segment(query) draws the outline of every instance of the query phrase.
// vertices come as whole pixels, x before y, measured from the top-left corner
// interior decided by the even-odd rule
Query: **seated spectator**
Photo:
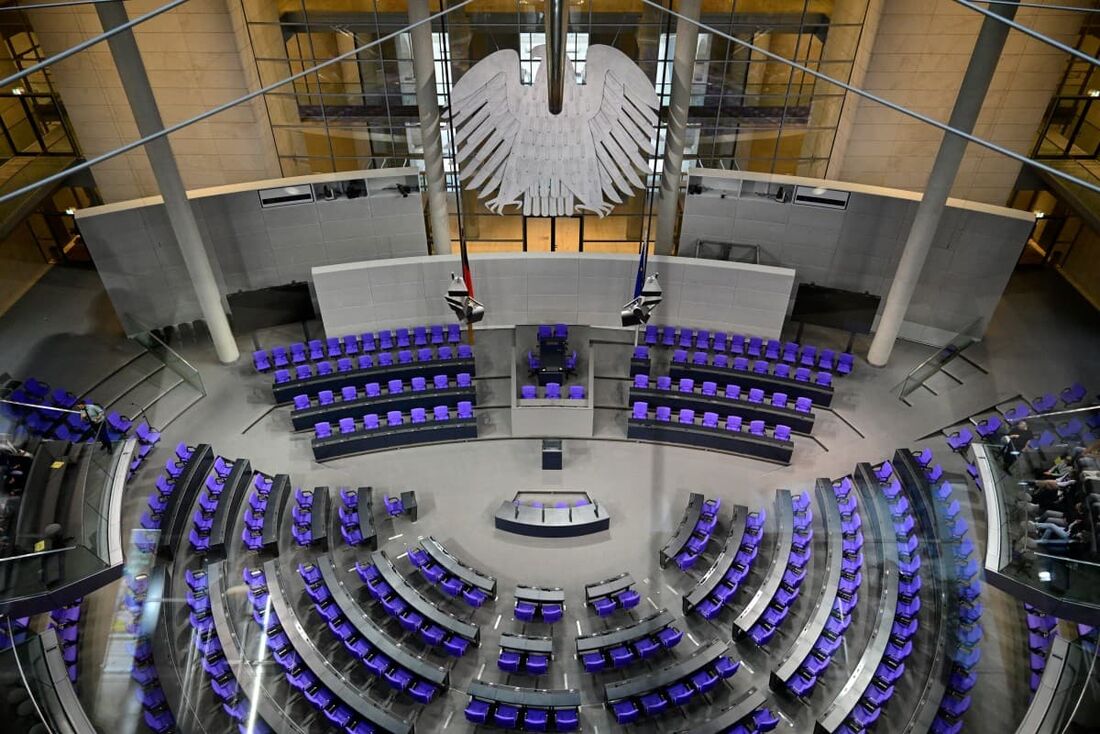
[[[1009,471],[1019,455],[1033,438],[1034,434],[1028,426],[1027,421],[1019,421],[1014,425],[1014,430],[1001,438],[1002,446],[1002,461],[1005,471]]]

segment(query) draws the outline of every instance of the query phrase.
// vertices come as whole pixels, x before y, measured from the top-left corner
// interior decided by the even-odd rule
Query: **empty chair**
[[[334,394],[332,390],[321,390],[318,394],[318,401],[320,405],[331,405],[334,401]]]
[[[774,437],[776,440],[789,441],[791,434],[791,428],[786,425],[778,424],[774,430]]]
[[[330,423],[326,422],[321,422],[314,425],[315,433],[315,437],[318,439],[330,438],[332,434],[332,428]]]
[[[655,325],[647,325],[644,332],[644,341],[646,345],[656,345],[658,338],[658,327]]]
[[[378,366],[393,366],[393,355],[389,352],[382,352],[378,354],[377,361]]]
[[[809,382],[811,374],[809,368],[804,367],[800,367],[795,370],[794,377],[795,381],[805,382]]]
[[[260,348],[252,353],[254,368],[259,372],[264,372],[271,369],[271,361],[268,351]]]
[[[823,371],[819,371],[815,380],[815,384],[824,387],[831,387],[832,383],[832,373]]]
[[[422,423],[426,422],[426,409],[419,407],[415,408],[412,408],[410,412],[411,418],[411,423]]]
[[[633,405],[632,418],[640,420],[644,420],[648,414],[648,403],[643,401],[636,401]]]
[[[364,428],[369,430],[378,428],[380,424],[380,419],[378,414],[371,413],[364,416]]]
[[[693,330],[687,327],[681,327],[679,335],[679,346],[686,348],[690,348],[692,346],[694,333]]]
[[[649,352],[648,347],[642,345],[634,348],[633,353],[633,359],[645,360],[649,359]]]
[[[357,360],[357,365],[358,369],[368,369],[374,366],[374,358],[369,354],[361,354]]]
[[[355,422],[353,418],[341,418],[339,421],[339,429],[341,434],[351,433],[355,431]]]
[[[753,363],[753,372],[757,374],[768,374],[769,364],[766,360],[755,360]]]
[[[764,353],[765,359],[774,361],[780,358],[781,343],[778,340],[772,339],[766,342]]]
[[[675,364],[686,364],[688,359],[688,354],[686,350],[681,349],[677,349],[673,352],[672,361]]]
[[[702,424],[704,427],[717,428],[719,415],[716,412],[706,411],[703,416]]]
[[[657,376],[656,385],[657,389],[662,390],[671,390],[671,377],[667,375]]]
[[[537,398],[537,387],[534,385],[521,385],[521,399],[533,399]]]
[[[450,360],[454,358],[454,354],[453,350],[451,346],[441,346],[438,350],[438,359],[443,360]]]
[[[325,352],[323,343],[318,339],[308,341],[309,355],[309,359],[314,361],[322,359],[325,357]]]
[[[388,380],[387,389],[389,393],[393,394],[397,394],[403,392],[403,384],[401,380],[398,379]]]
[[[742,416],[729,415],[726,420],[726,430],[740,432],[742,429]]]
[[[427,389],[426,378],[419,376],[411,378],[411,387],[412,391],[417,392],[423,391]]]
[[[679,381],[678,388],[680,392],[686,393],[690,393],[694,391],[694,380],[691,378],[681,378]]]
[[[585,391],[583,386],[579,385],[569,386],[568,397],[575,400],[583,400],[585,396]]]
[[[546,384],[546,397],[549,399],[561,399],[561,383],[551,382]]]
[[[748,371],[749,367],[749,362],[747,358],[743,357],[735,357],[732,364],[732,368],[735,370],[744,371]]]
[[[467,400],[460,400],[458,403],[458,418],[474,418],[474,404]]]
[[[387,426],[400,426],[403,422],[403,417],[401,411],[394,410],[387,412],[386,416]]]
[[[760,436],[765,436],[764,425],[764,421],[760,420],[754,420],[749,422],[749,434]]]
[[[712,365],[715,367],[728,368],[729,366],[729,359],[727,355],[723,354],[715,354]]]
[[[750,388],[748,395],[748,401],[752,403],[763,403],[764,393],[763,389],[755,388]]]
[[[295,379],[300,380],[308,379],[313,376],[313,371],[309,365],[298,365],[295,369]]]
[[[669,422],[671,418],[671,408],[667,406],[657,406],[655,413],[655,419],[658,421]]]
[[[350,372],[353,368],[353,360],[349,357],[342,357],[337,360],[337,372]],[[320,364],[318,370],[320,373]],[[321,364],[328,364],[327,362]]]
[[[692,354],[691,363],[698,366],[703,366],[707,365],[708,361],[708,356],[707,352],[697,351]]]
[[[679,415],[679,423],[684,424],[693,425],[695,415],[694,410],[685,408],[680,410]]]
[[[754,357],[760,357],[763,344],[762,338],[758,337],[751,337],[748,341],[746,351],[749,356]]]

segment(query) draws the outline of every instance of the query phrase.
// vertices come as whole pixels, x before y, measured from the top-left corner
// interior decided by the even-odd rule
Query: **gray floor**
[[[186,401],[153,405],[153,422],[168,421],[164,444],[209,442],[224,457],[248,457],[257,470],[289,473],[296,485],[372,485],[379,491],[417,490],[422,517],[415,525],[398,519],[386,536],[385,549],[396,558],[421,535],[434,535],[464,561],[499,578],[500,594],[495,603],[471,616],[485,635],[480,654],[470,653],[454,668],[454,692],[420,712],[421,730],[472,731],[461,716],[462,690],[475,677],[521,685],[580,687],[586,704],[581,716],[587,732],[615,728],[601,705],[598,682],[582,672],[570,652],[576,634],[630,621],[624,616],[606,623],[585,611],[582,601],[583,584],[629,570],[644,598],[636,619],[664,606],[678,613],[680,594],[694,582],[686,574],[657,567],[656,551],[676,526],[689,490],[754,507],[768,506],[776,488],[809,489],[816,477],[841,477],[859,461],[879,462],[899,446],[920,447],[918,439],[1019,394],[1033,396],[1079,380],[1095,389],[1100,383],[1100,324],[1096,312],[1052,273],[1031,270],[1015,275],[985,340],[967,353],[989,374],[960,361],[948,368],[957,380],[939,374],[904,405],[895,390],[907,372],[935,350],[902,341],[889,367],[875,370],[859,359],[854,373],[840,382],[832,411],[819,412],[813,438],[797,437],[794,462],[788,467],[708,452],[625,442],[625,415],[615,410],[598,410],[595,440],[566,440],[563,472],[541,472],[537,442],[509,438],[507,410],[479,410],[480,441],[367,454],[322,464],[313,461],[307,435],[290,433],[287,408],[272,408],[268,378],[254,374],[246,357],[229,368],[216,363],[210,347],[197,341],[181,345],[182,354],[199,369],[208,396],[175,418]],[[117,392],[104,378],[134,359],[141,349],[122,339],[93,272],[55,269],[0,321],[0,371],[36,376],[80,392],[95,386]],[[1019,604],[987,587],[983,655],[967,731],[1012,731],[1027,705],[1025,658]],[[612,514],[611,530],[580,541],[542,541],[511,536],[493,529],[492,514],[500,501],[523,489],[579,489],[598,499]],[[548,675],[538,680],[502,674],[494,665],[496,634],[524,629],[511,615],[512,589],[517,582],[564,586],[568,595],[567,617],[554,628],[556,658]],[[116,596],[104,589],[90,603],[93,632],[82,653],[82,695],[105,730],[133,731],[141,711],[105,693],[126,685],[125,676],[98,665]],[[498,347],[512,338],[503,332],[481,331],[477,343],[479,403],[500,406],[509,399],[508,360]],[[625,404],[627,345],[620,349],[600,346],[596,405]],[[766,687],[767,655],[739,642],[734,654],[747,664],[711,702],[718,709],[749,687]],[[684,621],[690,634],[674,652],[680,658],[713,639],[730,640],[731,612],[714,624]],[[174,687],[196,712],[209,711],[211,701],[193,661],[176,675]],[[775,699],[788,731],[809,731],[810,715],[825,699],[817,694],[810,705]],[[151,466],[136,477],[126,501],[128,523],[136,523],[156,471]],[[666,716],[643,731],[669,731],[706,719],[711,706],[689,706],[687,720]],[[300,327],[279,327],[256,336],[266,346],[303,339]],[[818,590],[812,575],[788,625],[804,623]],[[141,404],[171,384],[173,375],[165,371],[128,399]],[[831,331],[807,328],[804,341],[842,349],[846,338]],[[224,714],[213,712],[192,719],[194,730],[228,731]],[[962,467],[938,439],[928,441],[948,470],[961,477]],[[972,519],[981,530],[984,516],[979,496],[970,492]],[[307,553],[287,551],[281,561],[287,567]],[[840,664],[848,666],[861,650],[846,650]],[[252,351],[251,337],[238,339],[243,353]],[[865,354],[867,340],[859,338],[855,353]],[[866,637],[853,626],[849,643]],[[751,591],[737,597],[736,609],[748,601]],[[153,464],[162,463],[167,449],[154,454]],[[249,560],[240,554],[230,557],[237,566]],[[528,625],[526,632],[545,633],[549,629]],[[607,333],[594,336],[624,339],[629,335]],[[402,558],[399,568],[408,574],[412,566]]]

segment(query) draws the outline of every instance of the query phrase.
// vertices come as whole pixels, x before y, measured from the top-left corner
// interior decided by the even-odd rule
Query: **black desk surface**
[[[871,532],[878,539],[882,555],[882,571],[879,576],[880,592],[878,603],[875,609],[876,619],[869,641],[845,684],[817,719],[816,731],[834,732],[852,712],[869,685],[884,655],[896,614],[899,584],[897,539],[893,529],[892,516],[884,498],[878,490],[877,480],[870,465],[861,462],[853,476],[864,497],[874,497],[868,508],[866,504],[864,516],[873,515]]]
[[[672,624],[675,618],[667,609],[663,609],[654,614],[630,625],[576,637],[576,651],[578,656],[588,652],[598,651],[632,642],[643,637],[651,635]]]
[[[398,718],[365,697],[340,674],[332,668],[306,635],[299,619],[284,594],[277,558],[263,563],[270,600],[283,631],[287,635],[293,649],[302,660],[304,666],[315,674],[321,683],[358,716],[391,734],[412,734],[413,725]]]
[[[69,679],[60,642],[54,629],[48,628],[40,634],[43,655],[49,686],[42,684],[36,686],[38,694],[36,698],[37,704],[46,710],[46,718],[55,726],[53,730],[70,734],[96,734],[96,728],[89,719],[75,692],[73,683]],[[33,654],[29,657],[32,670],[25,670],[24,674],[31,679],[42,672],[35,669],[40,665]],[[26,667],[28,663],[24,662],[22,666]]]
[[[614,594],[629,588],[635,584],[634,580],[628,571],[614,577],[585,585],[585,592],[586,602],[590,603],[596,599]]]
[[[745,635],[756,622],[761,618],[780,586],[787,564],[792,546],[793,534],[793,505],[790,490],[782,489],[777,491],[774,503],[774,514],[776,519],[775,548],[771,557],[767,576],[755,594],[733,623],[735,634]]]
[[[514,596],[518,600],[526,601],[536,603],[564,603],[565,599],[565,595],[563,589],[558,587],[537,587],[517,585],[514,592]]]
[[[739,384],[744,391],[753,388],[760,388],[768,392],[785,392],[791,400],[801,397],[809,397],[816,406],[827,406],[831,404],[834,392],[832,387],[819,386],[811,382],[806,382],[780,377],[770,374],[762,374],[729,368],[715,367],[711,365],[687,365],[674,363],[670,367],[669,374],[674,381],[684,377],[691,377],[698,381],[709,380],[722,384],[729,383]]]
[[[540,637],[509,633],[502,633],[499,644],[501,648],[522,652],[551,655],[553,650],[553,637]]]
[[[679,553],[690,539],[694,531],[694,527],[700,518],[705,498],[701,493],[691,492],[679,525],[670,540],[662,547],[659,553],[660,566],[664,567]]]
[[[406,603],[413,608],[427,620],[448,631],[477,644],[480,638],[480,631],[478,626],[458,619],[443,611],[426,599],[414,588],[406,580],[397,570],[385,552],[380,550],[371,553],[371,561],[378,569],[383,578]]]
[[[191,511],[199,492],[203,489],[204,481],[214,462],[214,455],[209,444],[199,444],[194,449],[180,476],[175,481],[174,488],[161,519],[161,530],[158,546],[158,553],[164,557],[172,559],[181,539],[186,536],[185,530],[191,522]]]
[[[432,535],[421,540],[421,545],[431,558],[450,574],[459,578],[466,583],[484,591],[491,596],[495,596],[497,583],[495,578],[485,575],[462,563],[450,553]]]
[[[316,559],[316,564],[320,571],[322,578],[332,595],[334,602],[360,635],[392,660],[418,677],[444,688],[449,687],[449,670],[435,665],[422,658],[392,638],[363,613],[362,609],[345,585],[340,580],[331,554],[326,554]]]
[[[313,542],[327,548],[328,538],[328,530],[331,518],[330,497],[329,488],[324,486],[314,488],[311,509],[311,530]]]
[[[330,438],[320,439],[313,438],[311,442],[316,461],[323,461],[348,455],[405,446],[473,439],[477,438],[477,418],[462,419],[452,418],[445,421],[431,421],[415,424],[405,423],[397,427],[381,427],[371,430],[361,429],[349,434],[334,433]]]
[[[270,699],[265,689],[256,684],[256,674],[251,664],[244,661],[236,636],[232,630],[232,626],[225,602],[226,593],[224,568],[226,563],[223,559],[207,564],[206,569],[211,612],[216,634],[226,658],[237,681],[240,694],[247,697],[258,691],[258,696],[248,699],[254,705],[260,719],[279,734],[295,734],[303,731],[298,724]]]
[[[373,490],[370,486],[357,488],[357,511],[360,531],[368,547],[377,549],[377,534],[374,526],[373,511]]]
[[[293,501],[293,494],[290,488],[290,479],[288,475],[278,474],[272,480],[272,486],[268,496],[267,506],[264,514],[263,535],[263,548],[270,551],[276,550],[280,533],[284,525],[284,519],[288,502]]]
[[[578,708],[581,703],[580,691],[573,689],[541,689],[523,688],[493,683],[476,679],[470,683],[467,692],[470,696],[478,699],[522,707],[553,708]]]
[[[749,512],[748,508],[742,505],[734,505],[729,523],[729,528],[724,546],[712,565],[687,595],[683,596],[683,614],[687,614],[709,596],[720,583],[731,566],[742,544],[746,527],[746,519]]]
[[[836,600],[842,571],[843,553],[843,537],[841,527],[841,518],[837,499],[830,479],[817,479],[815,492],[818,504],[824,510],[820,513],[823,526],[820,534],[827,539],[826,552],[824,563],[825,570],[821,592],[808,620],[787,652],[778,659],[778,665],[773,667],[772,678],[774,688],[776,682],[786,683],[796,672],[809,655],[815,643],[825,628]]]
[[[429,379],[436,374],[444,374],[452,378],[461,373],[475,374],[475,363],[473,358],[455,358],[447,360],[434,360],[373,367],[313,376],[303,380],[292,379],[287,382],[273,385],[273,395],[276,403],[281,404],[291,402],[294,396],[300,394],[315,395],[322,390],[332,390],[337,393],[345,386],[353,386],[360,387],[369,382],[379,382],[383,384],[392,379],[407,381],[416,376],[424,376]]]
[[[551,382],[564,383],[565,373],[565,357],[564,352],[549,351],[543,350],[540,353],[540,367],[538,371],[538,384],[545,385]]]
[[[649,418],[639,420],[629,417],[627,437],[631,439],[651,441],[719,451],[785,464],[789,464],[793,451],[793,442],[782,441],[766,436],[756,436],[744,431],[735,432],[726,430],[724,424],[712,429],[698,424],[686,425],[671,421],[665,422]]]
[[[246,501],[252,476],[251,466],[249,460],[237,458],[234,463],[216,507],[210,532],[210,544],[209,553],[218,556],[225,556],[225,543],[235,541],[236,537],[227,537],[233,528],[234,523],[240,514],[242,503]]]
[[[667,390],[660,390],[653,387],[643,389],[632,387],[628,395],[628,407],[639,401],[647,402],[651,406],[663,405],[672,408],[675,415],[682,408],[693,409],[700,418],[706,412],[714,412],[724,419],[727,415],[739,415],[746,421],[763,420],[767,426],[786,425],[797,433],[810,434],[814,426],[815,416],[811,413],[797,411],[790,407],[780,408],[764,403],[755,403],[747,401],[747,390],[739,399],[729,399],[722,395],[712,396],[705,396],[699,391],[684,393],[677,389]]]
[[[458,402],[468,401],[476,405],[476,389],[472,387],[450,387],[442,390],[428,389],[415,392],[407,389],[400,393],[392,394],[386,393],[376,397],[360,397],[349,401],[337,400],[327,405],[314,405],[302,410],[291,410],[291,426],[297,431],[313,429],[315,424],[322,422],[329,422],[335,425],[342,418],[352,418],[361,423],[364,414],[374,413],[384,417],[389,411],[397,410],[408,414],[414,407],[423,407],[430,416],[436,405],[445,405],[452,409],[457,407]]]
[[[526,504],[519,504],[505,500],[495,513],[494,522],[497,528],[512,533],[537,537],[576,537],[606,530],[609,526],[610,518],[606,510],[597,503],[592,503],[579,507],[558,508],[554,507],[537,508]]]
[[[680,730],[675,734],[723,734],[733,728],[742,720],[766,704],[767,698],[764,693],[756,689],[752,689],[746,695],[711,719],[695,727]]]
[[[681,680],[712,664],[720,657],[728,652],[728,644],[723,642],[715,642],[704,648],[701,648],[689,657],[678,662],[643,674],[605,685],[604,689],[606,701],[611,702],[623,699],[641,696]]]

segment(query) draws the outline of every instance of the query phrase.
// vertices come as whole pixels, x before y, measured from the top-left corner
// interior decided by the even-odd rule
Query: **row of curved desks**
[[[260,685],[263,676],[258,676],[252,664],[244,660],[236,635],[233,631],[226,605],[226,560],[218,560],[206,566],[208,593],[215,632],[227,661],[237,681],[239,694],[248,698],[250,706],[261,720],[277,734],[301,734],[303,729],[279,707],[274,704]]]
[[[958,599],[953,549],[957,545],[946,522],[935,506],[934,492],[924,470],[909,450],[904,448],[896,450],[892,464],[908,497],[923,537],[924,560],[932,563],[935,568],[929,575],[934,603],[932,607],[935,639],[929,671],[920,697],[909,722],[904,731],[919,734],[930,730],[938,711],[952,673],[957,642],[958,612]],[[926,632],[922,637],[926,644],[929,638]],[[930,621],[925,617],[922,627]]]
[[[634,580],[629,572],[624,572],[614,577],[585,585],[585,593],[586,603],[591,603],[597,599],[617,594],[631,587],[635,584]]]
[[[755,403],[743,398],[733,399],[727,398],[723,395],[706,396],[699,392],[682,392],[676,389],[674,384],[674,389],[669,390],[631,387],[628,396],[628,407],[639,401],[644,401],[651,405],[667,405],[675,412],[685,408],[694,410],[698,415],[708,412],[714,412],[720,416],[735,415],[742,416],[745,421],[762,420],[769,426],[782,424],[790,427],[793,431],[804,434],[811,434],[814,425],[815,417],[812,413],[797,411],[792,408],[780,408],[764,403]]]
[[[382,415],[395,410],[406,413],[417,407],[423,407],[430,413],[436,405],[445,405],[452,409],[456,409],[459,402],[466,401],[476,404],[476,389],[472,387],[452,387],[440,390],[406,391],[392,394],[388,393],[375,397],[361,397],[348,401],[337,400],[327,405],[314,405],[301,410],[291,410],[291,421],[294,431],[310,430],[319,422],[337,423],[341,418],[353,418],[360,421],[364,414],[371,413]]]
[[[816,720],[816,732],[835,732],[853,711],[872,680],[883,657],[890,638],[899,596],[899,583],[897,539],[890,510],[884,497],[878,489],[878,481],[871,466],[861,462],[854,474],[854,480],[863,497],[874,498],[864,515],[871,523],[870,537],[879,539],[882,553],[882,570],[880,576],[880,593],[876,611],[876,621],[867,645],[845,684]]]
[[[511,633],[504,633],[500,635],[499,646],[504,649],[525,653],[543,654],[549,656],[553,654],[553,637],[542,637]]]
[[[247,459],[237,459],[233,464],[230,474],[226,479],[214,515],[210,533],[210,543],[208,554],[216,558],[225,556],[226,543],[236,539],[229,534],[233,525],[240,514],[242,504],[246,499],[253,474],[250,463]]]
[[[264,515],[264,521],[262,533],[263,550],[273,552],[277,551],[279,535],[284,525],[284,519],[287,513],[287,505],[292,497],[289,475],[279,474],[272,479],[272,486],[268,495],[267,505]]]
[[[706,599],[724,579],[725,574],[731,566],[742,544],[746,527],[746,519],[749,512],[748,507],[735,504],[732,508],[732,516],[729,521],[729,528],[724,546],[709,569],[690,591],[682,597],[683,612],[685,616]]]
[[[610,517],[606,510],[594,502],[578,507],[572,506],[563,508],[553,507],[535,507],[513,501],[503,501],[494,515],[495,528],[511,533],[533,537],[577,537],[603,531],[609,529]]]
[[[331,594],[334,602],[359,634],[389,658],[418,677],[443,688],[449,687],[449,670],[432,664],[414,653],[392,638],[363,613],[361,606],[357,603],[344,583],[340,580],[335,564],[335,560],[331,554],[324,554],[315,560],[324,582]]]
[[[398,379],[404,382],[410,381],[412,377],[422,376],[430,380],[435,374],[443,374],[453,379],[460,373],[475,374],[474,358],[456,358],[442,360],[434,359],[428,361],[386,365],[313,376],[303,380],[292,380],[282,383],[273,384],[273,395],[275,402],[280,404],[292,402],[294,396],[299,394],[314,395],[323,390],[331,390],[337,393],[345,386],[354,386],[359,387],[369,382],[378,382],[384,384],[391,380]]]
[[[714,717],[699,725],[688,729],[677,730],[676,734],[725,734],[730,731],[741,721],[766,704],[767,699],[764,693],[756,689],[752,689],[740,699]]]
[[[635,418],[631,415],[628,419],[627,439],[657,442],[718,451],[785,464],[789,464],[794,448],[793,442],[766,436],[753,435],[747,431],[730,431],[721,424],[716,427],[707,427],[700,424],[682,424],[671,421],[660,421],[653,418]]]
[[[496,595],[497,582],[495,578],[482,573],[462,563],[431,535],[419,541],[421,546],[429,556],[449,574],[458,578],[467,584],[482,590],[492,597]]]
[[[662,568],[667,566],[683,548],[690,539],[694,531],[695,526],[701,516],[705,498],[701,493],[691,492],[680,522],[674,534],[659,552],[659,561]]]
[[[264,567],[270,601],[282,628],[292,647],[301,659],[305,667],[311,670],[318,680],[359,717],[369,721],[376,727],[390,734],[411,734],[414,730],[412,724],[395,716],[366,698],[341,675],[334,670],[306,635],[300,620],[284,594],[277,558],[265,562]]]
[[[443,611],[421,595],[404,577],[396,568],[386,553],[381,550],[372,553],[370,559],[388,585],[410,606],[427,620],[448,631],[470,641],[475,644],[480,644],[480,628],[476,625],[460,620]]]
[[[563,708],[578,708],[582,702],[579,690],[573,689],[545,689],[523,688],[475,679],[468,687],[467,692],[471,697],[496,703],[526,708],[530,707],[546,709]]]
[[[753,388],[763,389],[766,393],[783,392],[792,400],[801,397],[809,397],[814,405],[826,407],[832,403],[834,388],[821,386],[814,383],[785,378],[772,375],[712,366],[672,364],[668,373],[673,380],[688,377],[701,381],[709,380],[721,384],[732,383],[740,385],[744,391]]]
[[[399,426],[381,426],[372,429],[360,428],[348,434],[334,433],[326,438],[312,438],[311,444],[315,459],[320,462],[349,455],[415,445],[474,439],[478,437],[476,417],[466,418],[451,417],[446,420],[428,420],[422,423],[403,423]]]
[[[676,619],[667,609],[662,609],[654,614],[627,626],[576,637],[576,651],[578,656],[589,653],[631,643],[637,640],[654,634],[668,626]]]
[[[775,543],[767,576],[753,597],[733,622],[733,633],[740,638],[747,635],[750,629],[760,620],[781,584],[793,542],[793,502],[790,490],[782,489],[777,491],[774,504],[776,523]]]
[[[538,604],[563,604],[565,600],[565,594],[563,589],[559,587],[540,587],[517,585],[513,594],[517,600]]]
[[[203,488],[205,479],[214,463],[214,454],[209,444],[199,444],[193,450],[181,473],[175,480],[174,487],[161,518],[159,538],[157,552],[164,558],[172,560],[182,539],[186,538],[191,521],[191,512],[199,493]]]
[[[43,714],[52,726],[51,731],[60,734],[95,734],[96,729],[89,719],[68,676],[66,664],[63,658],[60,642],[53,628],[47,628],[37,637],[41,648],[40,657],[33,648],[26,655],[19,655],[24,659],[22,671],[35,704],[43,710]]]
[[[714,642],[706,647],[701,648],[689,657],[658,669],[608,684],[604,686],[605,699],[610,703],[621,699],[638,697],[680,681],[704,668],[711,665],[729,650],[726,642]]]
[[[842,572],[843,540],[838,502],[829,479],[817,479],[815,491],[818,505],[821,509],[822,534],[827,540],[824,563],[824,573],[822,589],[808,620],[787,652],[780,656],[778,664],[773,667],[770,678],[770,687],[774,690],[781,690],[806,660],[827,624],[836,599]]]

